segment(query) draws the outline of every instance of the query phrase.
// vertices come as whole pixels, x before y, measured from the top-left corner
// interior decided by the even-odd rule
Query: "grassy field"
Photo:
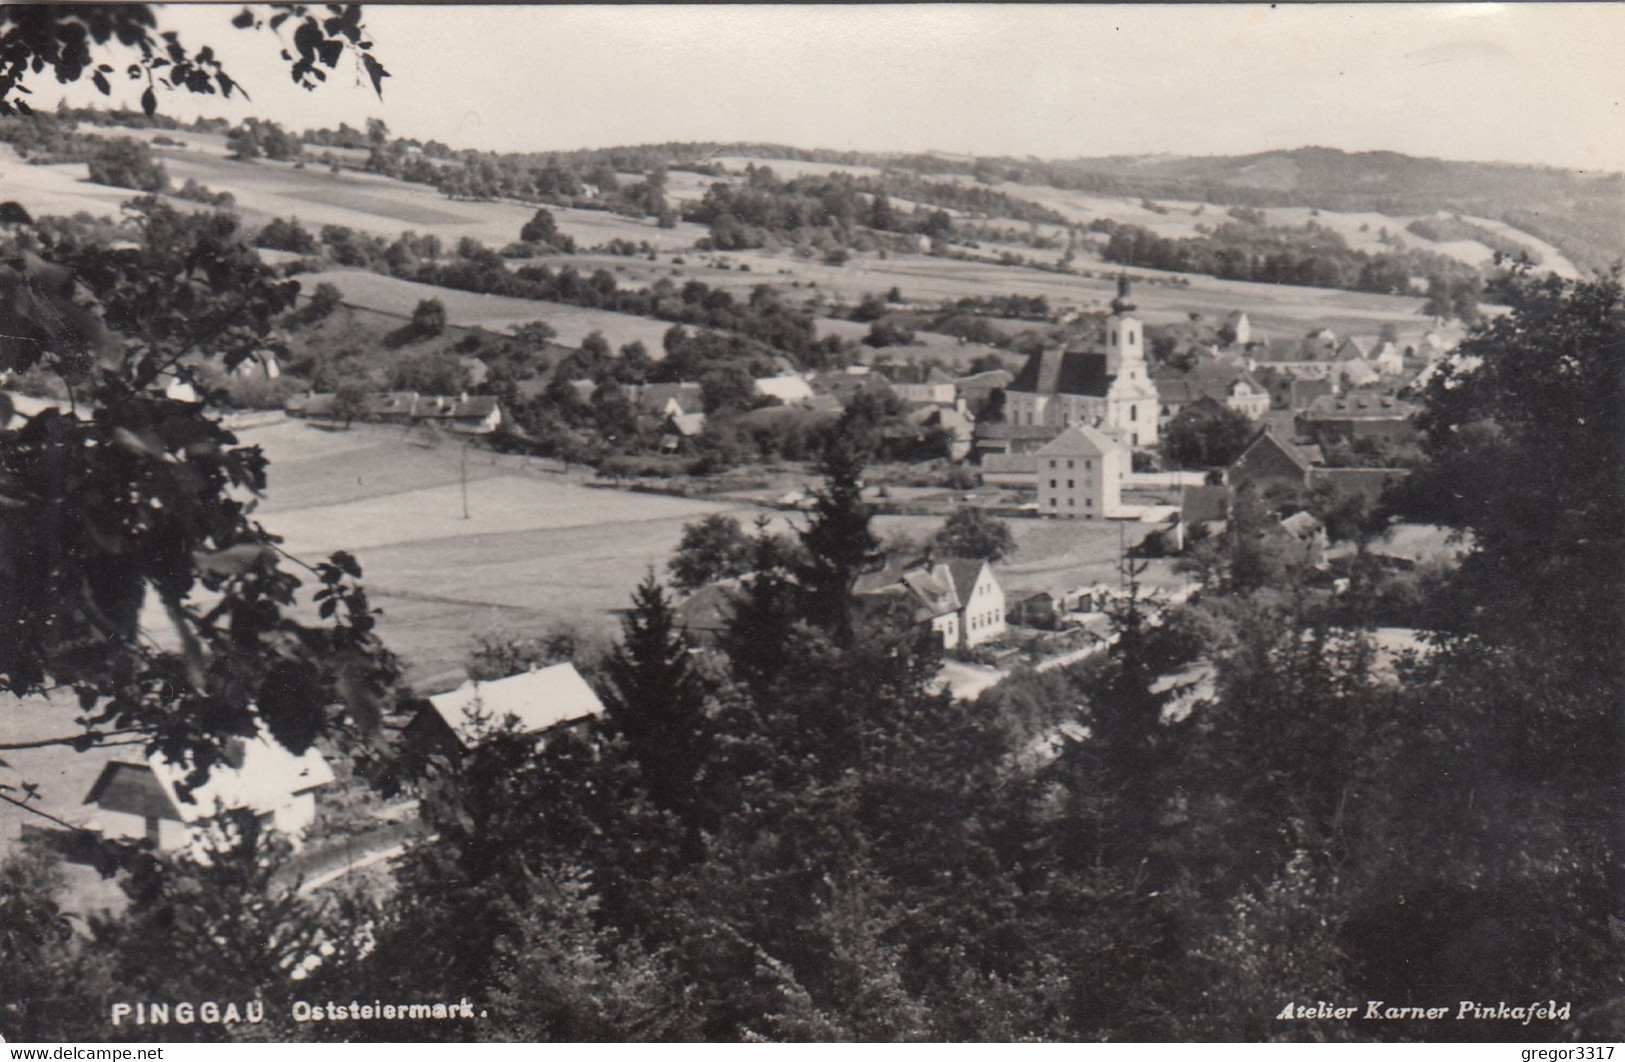
[[[499,331],[540,319],[553,327],[563,345],[578,346],[589,333],[599,330],[614,348],[641,340],[655,358],[663,355],[662,339],[670,324],[653,319],[563,304],[444,289],[359,270],[336,270],[328,272],[302,274],[297,278],[307,295],[321,282],[332,282],[344,295],[345,301],[366,309],[408,316],[422,299],[437,298],[445,305],[450,324]]]

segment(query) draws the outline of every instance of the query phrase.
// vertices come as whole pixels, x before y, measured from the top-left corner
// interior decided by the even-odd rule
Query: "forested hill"
[[[578,153],[624,161],[647,161],[651,152],[676,163],[695,163],[722,156],[749,156],[971,176],[986,183],[1014,182],[1103,194],[1200,201],[1220,205],[1266,207],[1304,206],[1337,211],[1373,211],[1391,214],[1462,213],[1503,221],[1559,246],[1584,268],[1603,268],[1625,254],[1625,174],[1583,172],[1552,167],[1420,158],[1390,151],[1354,152],[1315,146],[1235,156],[1146,155],[1052,160],[974,157],[936,152],[901,154],[795,148],[779,144],[708,143],[655,145]]]

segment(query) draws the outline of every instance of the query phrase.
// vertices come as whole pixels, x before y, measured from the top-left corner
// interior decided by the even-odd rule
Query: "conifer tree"
[[[633,594],[634,608],[623,618],[623,640],[605,664],[611,685],[606,697],[608,717],[626,740],[652,800],[692,821],[699,803],[695,780],[710,751],[711,737],[705,709],[707,692],[695,671],[666,591],[651,571]]]

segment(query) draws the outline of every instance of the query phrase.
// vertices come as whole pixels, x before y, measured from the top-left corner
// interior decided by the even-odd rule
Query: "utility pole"
[[[470,518],[468,502],[467,477],[468,443],[464,440],[461,447],[460,477],[462,504],[462,518],[466,520]]]

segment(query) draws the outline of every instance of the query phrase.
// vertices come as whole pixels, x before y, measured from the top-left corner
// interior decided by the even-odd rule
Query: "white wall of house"
[[[1067,519],[1102,519],[1119,508],[1121,486],[1126,470],[1125,452],[1118,450],[1102,456],[1040,456],[1037,476],[1039,513]]]
[[[974,646],[1001,636],[1006,628],[1004,591],[988,567],[984,567],[967,601],[963,602],[961,626],[964,645]]]
[[[161,851],[173,851],[187,846],[191,840],[191,832],[185,823],[176,820],[148,818],[129,813],[99,808],[93,820],[104,837],[137,841],[152,838],[156,834],[157,848]]]
[[[955,612],[950,612],[932,619],[931,629],[941,635],[944,649],[953,649],[959,644],[960,636],[959,614]]]

